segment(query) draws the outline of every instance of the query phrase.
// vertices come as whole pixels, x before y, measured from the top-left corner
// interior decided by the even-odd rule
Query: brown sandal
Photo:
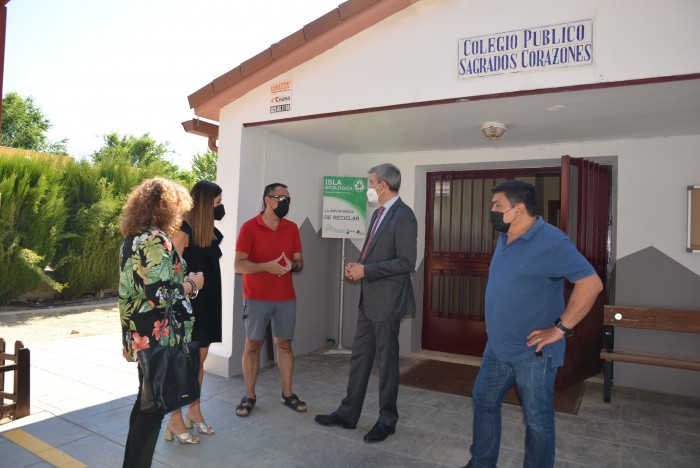
[[[305,402],[301,401],[296,394],[292,394],[291,396],[287,397],[282,392],[282,398],[281,403],[297,412],[303,413],[307,411],[307,407]]]
[[[256,402],[256,398],[251,398],[246,395],[240,400],[240,404],[235,407],[235,414],[240,417],[248,417],[252,410],[255,406]]]

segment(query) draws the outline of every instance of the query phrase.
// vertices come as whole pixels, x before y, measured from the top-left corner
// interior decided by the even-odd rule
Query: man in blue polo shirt
[[[555,435],[553,402],[554,384],[557,368],[563,364],[565,344],[564,338],[587,314],[604,286],[590,264],[578,251],[567,235],[535,214],[536,199],[534,186],[524,181],[510,180],[493,187],[491,223],[500,234],[490,266],[485,302],[488,340],[473,392],[473,441],[470,448],[471,458],[467,468],[495,467],[498,459],[501,430],[501,401],[514,382],[522,401],[526,430],[524,467],[553,467],[555,455]],[[563,286],[565,279],[575,284],[567,305],[564,301]]]

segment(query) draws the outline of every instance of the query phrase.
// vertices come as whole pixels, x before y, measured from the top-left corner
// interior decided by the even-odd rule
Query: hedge
[[[118,253],[122,238],[118,226],[121,209],[129,192],[144,179],[160,175],[158,166],[133,167],[126,160],[107,158],[98,162],[76,161],[72,158],[13,151],[0,155],[0,270],[0,303],[6,303],[25,293],[35,290],[41,281],[46,282],[64,297],[75,297],[90,293],[100,296],[103,290],[114,288],[118,280]]]
[[[55,255],[57,242],[64,234],[64,227],[66,220],[66,211],[60,177],[66,158],[53,158],[19,155],[13,156],[1,155],[0,160],[0,266],[0,302],[4,302],[36,288],[42,280],[46,282],[59,291],[64,287],[44,275],[43,268]]]

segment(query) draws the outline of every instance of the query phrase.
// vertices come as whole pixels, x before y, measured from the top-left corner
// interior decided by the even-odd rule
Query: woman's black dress
[[[223,236],[219,230],[214,227],[214,232],[216,239],[212,241],[211,245],[205,248],[195,246],[193,240],[193,229],[184,220],[180,229],[189,236],[189,242],[183,255],[187,263],[187,272],[204,272],[205,285],[196,298],[191,301],[195,318],[192,340],[198,342],[199,346],[204,347],[208,346],[212,343],[222,341],[222,295],[220,261],[222,254],[220,247]]]

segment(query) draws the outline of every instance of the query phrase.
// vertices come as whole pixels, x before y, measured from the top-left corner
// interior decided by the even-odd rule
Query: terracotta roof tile
[[[257,55],[243,62],[232,70],[217,78],[188,97],[190,107],[195,109],[196,115],[217,121],[220,108],[236,99],[257,86],[324,52],[350,37],[420,0],[348,0],[324,15],[308,24],[302,29],[288,36]]]
[[[214,83],[212,82],[204,86],[192,94],[188,96],[188,101],[191,108],[193,108],[202,103],[215,96]]]
[[[242,80],[242,76],[241,65],[220,76],[213,81],[213,88],[215,92],[219,92],[224,89],[228,87],[232,86]]]
[[[284,54],[301,46],[306,42],[303,28],[299,30],[276,43],[271,46],[271,51],[273,60],[276,59]]]
[[[306,40],[309,41],[318,36],[332,29],[341,23],[340,15],[338,9],[335,9],[320,17],[306,25],[303,29]]]
[[[270,48],[268,48],[251,58],[241,63],[240,66],[241,72],[244,77],[249,75],[271,63],[273,59],[272,54]]]
[[[349,0],[337,6],[341,20],[343,20],[352,15],[359,12],[372,5],[381,1],[382,0]]]

